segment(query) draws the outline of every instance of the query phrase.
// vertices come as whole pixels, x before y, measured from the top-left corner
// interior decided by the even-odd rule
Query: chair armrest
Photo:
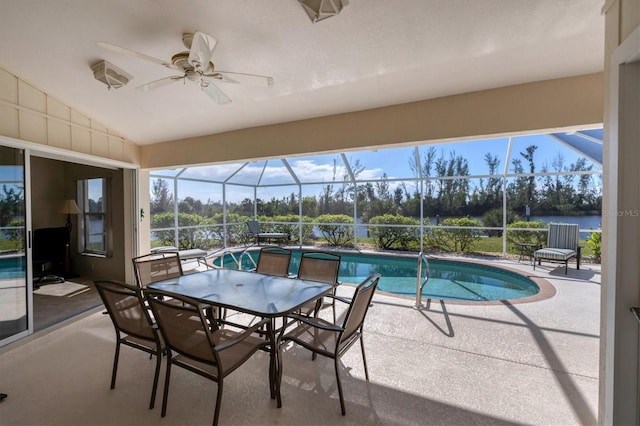
[[[346,304],[350,304],[352,299],[344,297],[335,295],[326,295],[328,296],[323,296],[329,298],[342,302]]]
[[[255,324],[251,327],[236,335],[237,336],[220,344],[214,346],[215,351],[222,351],[227,349],[245,340],[249,337],[255,332],[263,326],[268,324],[271,319],[265,318]],[[265,339],[264,344],[268,344],[270,342]]]
[[[293,314],[289,314],[288,317],[302,322],[317,328],[329,331],[339,332],[344,330],[343,327],[336,325],[319,321],[317,318],[304,316],[305,315]]]

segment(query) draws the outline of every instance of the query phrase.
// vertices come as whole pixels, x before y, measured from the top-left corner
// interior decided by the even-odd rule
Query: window
[[[82,211],[82,215],[79,221],[81,223],[79,236],[82,252],[103,255],[107,255],[107,239],[108,225],[106,211],[107,213],[107,179],[103,178],[94,178],[78,181],[78,202],[79,206]]]

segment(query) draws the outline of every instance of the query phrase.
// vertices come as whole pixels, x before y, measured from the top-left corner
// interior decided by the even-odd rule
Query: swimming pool
[[[422,297],[450,301],[480,302],[518,299],[533,296],[540,292],[540,288],[533,280],[518,273],[501,268],[477,263],[438,259],[429,259],[429,279],[422,292]],[[341,262],[339,280],[344,283],[358,283],[373,273],[382,274],[378,290],[404,296],[416,297],[417,260],[415,256],[400,256],[363,253],[340,252]],[[302,250],[294,250],[289,270],[292,275],[297,272]],[[253,268],[253,262],[257,261],[259,250],[249,251],[252,259],[242,258],[242,269]],[[226,254],[224,266],[230,268],[236,267],[232,257]]]
[[[0,257],[0,279],[12,279],[21,278],[25,277],[25,260],[26,260],[24,255],[4,255]]]

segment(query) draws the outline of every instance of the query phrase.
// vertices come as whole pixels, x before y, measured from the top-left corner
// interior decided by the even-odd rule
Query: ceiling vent
[[[312,21],[314,23],[339,14],[343,7],[348,5],[348,0],[299,0],[301,5]]]
[[[103,60],[91,66],[95,79],[102,82],[107,85],[109,89],[114,88],[116,89],[122,87],[128,83],[133,77],[121,69],[106,61]]]

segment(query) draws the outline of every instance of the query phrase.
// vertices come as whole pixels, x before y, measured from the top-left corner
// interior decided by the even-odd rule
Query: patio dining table
[[[270,343],[270,390],[272,399],[277,399],[277,406],[281,407],[279,372],[281,364],[279,345],[276,338],[275,320],[294,312],[309,302],[330,294],[333,288],[330,284],[292,278],[272,276],[253,272],[228,269],[213,269],[205,271],[189,274],[150,284],[148,287],[192,298],[201,302],[222,308],[226,308],[264,318],[270,318],[270,323],[267,332]]]

